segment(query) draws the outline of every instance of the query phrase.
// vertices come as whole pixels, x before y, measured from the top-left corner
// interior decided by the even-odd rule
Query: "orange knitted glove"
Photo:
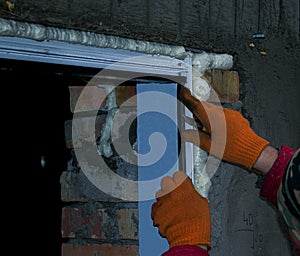
[[[162,179],[161,184],[161,189],[156,194],[157,201],[152,206],[151,216],[154,222],[154,225],[158,227],[160,233],[163,237],[167,238],[170,248],[181,245],[205,245],[210,247],[210,216],[208,200],[200,195],[195,189],[190,178],[183,171],[178,171],[174,173],[173,178],[167,176]]]
[[[221,159],[229,162],[239,164],[249,169],[251,169],[257,160],[263,149],[270,143],[256,134],[250,127],[248,120],[243,117],[240,112],[226,108],[207,102],[201,102],[193,96],[188,88],[182,87],[180,90],[179,97],[185,106],[193,113],[194,117],[200,121],[204,129],[192,130],[187,130],[182,133],[182,138],[184,141],[191,142],[204,150]]]

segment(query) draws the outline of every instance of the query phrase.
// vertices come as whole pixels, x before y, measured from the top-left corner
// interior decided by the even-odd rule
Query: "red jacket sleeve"
[[[279,155],[270,171],[267,175],[261,188],[260,195],[276,206],[286,223],[289,229],[291,239],[296,255],[300,255],[300,203],[299,192],[300,187],[299,183],[300,175],[300,148],[297,151],[282,145]]]
[[[296,151],[296,150],[293,149],[286,146],[282,146],[278,156],[273,166],[268,173],[264,181],[260,190],[260,197],[265,198],[270,202],[277,207],[277,193],[281,183],[284,174],[290,160]]]
[[[162,254],[162,256],[209,256],[208,252],[200,247],[195,245],[185,245],[181,246],[176,246],[169,249],[169,250]]]

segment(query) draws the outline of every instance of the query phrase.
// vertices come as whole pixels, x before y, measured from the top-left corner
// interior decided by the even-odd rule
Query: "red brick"
[[[65,123],[65,140],[67,148],[71,149],[72,148],[81,148],[83,143],[87,142],[88,143],[95,143],[95,141],[101,134],[102,127],[106,120],[106,115],[96,115],[96,113],[95,112],[95,116],[88,116],[84,117],[74,118],[71,120],[66,120]],[[73,138],[75,138],[75,142],[74,144]]]
[[[70,100],[70,110],[74,113],[75,108],[80,96],[80,102],[77,107],[76,112],[86,111],[90,111],[105,107],[106,101],[107,93],[104,88],[102,88],[95,86],[69,86]],[[119,86],[115,88],[116,98],[116,102],[117,106],[121,106],[123,104],[127,107],[132,107],[136,106],[136,86],[131,85],[129,86]]]
[[[119,229],[119,234],[121,239],[127,239],[138,240],[138,210],[136,209],[119,209],[117,212],[117,217]]]
[[[239,100],[240,94],[240,86],[238,73],[235,71],[224,70],[212,69],[214,70],[209,70],[205,73],[205,77],[216,93],[219,99],[217,100],[223,103],[231,103],[236,101]],[[210,101],[216,101],[215,97],[213,96],[216,96],[212,94],[210,98]]]
[[[78,208],[70,207],[64,207],[62,211],[62,237],[73,238],[79,236],[82,238],[87,238],[104,239],[106,238],[104,232],[102,232],[103,226],[108,218],[106,214],[103,209],[98,209],[92,212],[85,214],[83,213],[82,209]]]
[[[69,86],[70,100],[70,110],[74,113],[76,105],[77,104],[76,112],[87,111],[97,110],[101,108],[105,107],[106,101],[105,101],[107,93],[106,92],[104,88],[102,88],[95,86]]]
[[[121,106],[123,103],[123,106],[129,107],[133,107],[137,106],[136,95],[136,86],[120,86],[116,88],[116,101],[118,106]]]
[[[86,245],[72,246],[74,245],[64,243],[63,245],[62,243],[62,256],[99,256],[97,255],[102,256],[100,255],[107,256],[138,256],[139,254],[139,249],[137,245],[124,245],[100,244],[92,244]]]
[[[81,170],[80,172],[64,171],[61,175],[60,179],[61,189],[61,200],[65,202],[87,202],[91,200],[106,202],[121,202],[122,200],[111,196],[102,191],[91,183],[85,174]]]

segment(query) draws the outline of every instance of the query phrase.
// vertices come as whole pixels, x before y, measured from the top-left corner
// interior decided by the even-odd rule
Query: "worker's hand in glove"
[[[182,133],[182,138],[184,141],[191,142],[204,150],[221,159],[232,163],[239,164],[249,169],[253,167],[264,148],[269,145],[269,142],[257,135],[250,127],[248,120],[243,117],[239,111],[224,108],[208,102],[200,101],[192,95],[189,89],[185,87],[180,87],[179,97],[180,101],[193,113],[195,119],[203,125],[203,129],[193,130],[187,130]]]
[[[161,235],[166,238],[167,238],[170,248],[182,245],[200,245],[210,248],[210,220],[209,205],[207,199],[201,196],[195,189],[190,178],[183,171],[176,171],[172,177],[167,176],[162,179],[161,184],[161,189],[157,191],[156,196],[157,201],[152,206],[151,216],[155,226],[157,226]]]

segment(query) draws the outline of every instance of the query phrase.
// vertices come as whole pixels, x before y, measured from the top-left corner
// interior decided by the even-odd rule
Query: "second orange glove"
[[[161,189],[156,194],[157,201],[152,206],[152,210],[151,215],[154,221],[154,225],[158,227],[160,234],[167,239],[171,248],[175,246],[186,245],[204,245],[210,248],[210,216],[208,200],[200,195],[195,189],[190,178],[183,171],[178,171],[174,173],[173,178],[168,176],[163,178],[161,184]]]

